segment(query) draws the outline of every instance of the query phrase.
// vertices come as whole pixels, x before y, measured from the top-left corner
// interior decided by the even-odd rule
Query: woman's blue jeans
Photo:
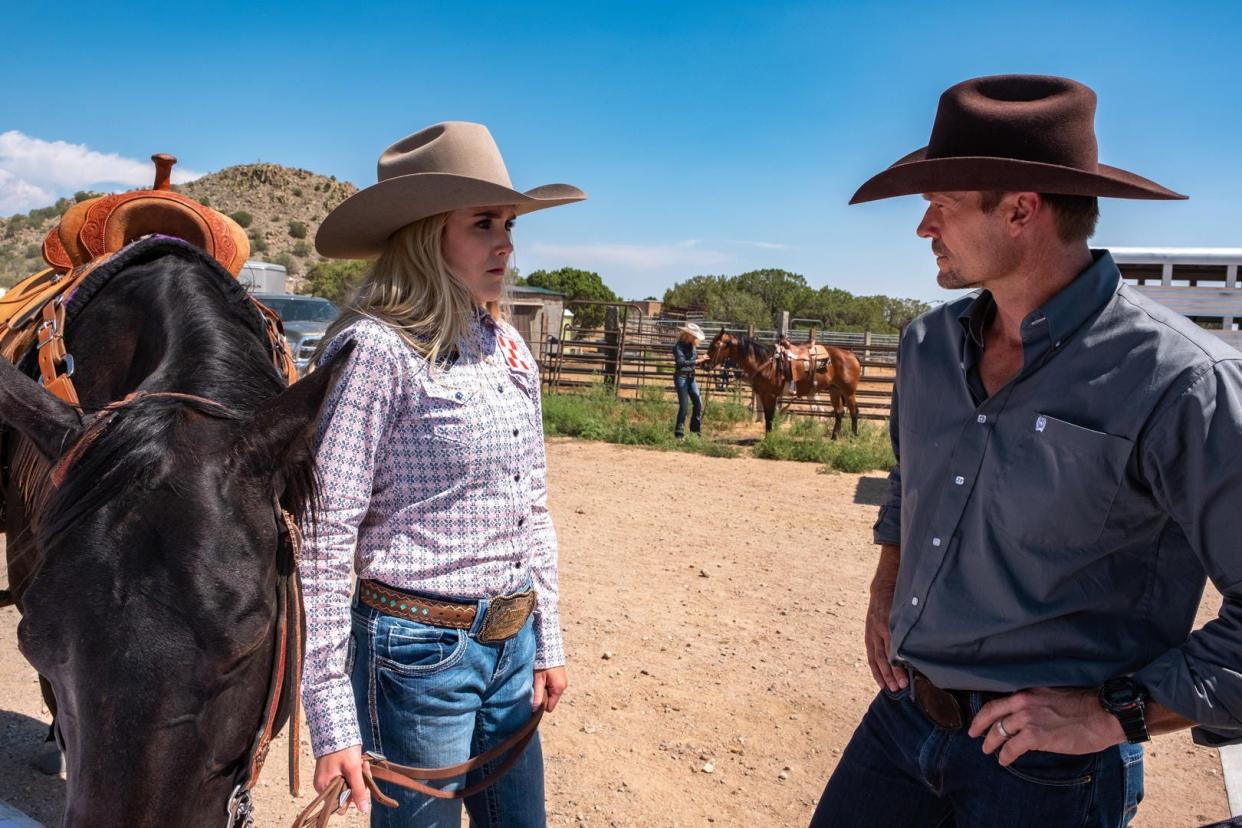
[[[884,691],[874,700],[833,772],[812,819],[811,828],[888,828],[892,826],[949,826],[959,828],[1122,828],[1131,821],[1143,796],[1142,746],[1125,743],[1094,754],[1077,756],[1028,751],[1008,767],[1002,767],[995,756],[982,753],[982,738],[971,738],[965,730],[940,730],[919,710],[907,691],[895,694]],[[974,713],[982,706],[981,694],[971,693],[971,703]]]
[[[364,750],[379,753],[396,763],[421,767],[442,767],[458,764],[497,745],[523,726],[531,715],[535,642],[532,617],[517,635],[501,643],[481,643],[475,637],[486,614],[487,600],[481,600],[473,628],[467,631],[430,626],[386,615],[354,600],[350,649],[350,673],[361,727]],[[541,828],[546,824],[543,762],[538,733],[517,762],[497,784],[465,800],[472,828]],[[461,822],[462,801],[437,799],[376,780],[382,790],[401,804],[394,810],[372,802],[372,828],[457,828]],[[457,790],[491,772],[504,758],[458,779],[431,785]]]
[[[690,432],[697,434],[701,432],[702,402],[698,387],[694,377],[678,375],[674,377],[679,404],[675,430],[676,436],[684,436],[684,423],[688,409],[693,405],[690,417]]]

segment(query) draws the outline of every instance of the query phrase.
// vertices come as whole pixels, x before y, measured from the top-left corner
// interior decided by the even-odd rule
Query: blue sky
[[[768,265],[802,273],[814,287],[826,284],[852,291],[941,299],[927,243],[912,233],[923,209],[917,196],[847,208],[847,199],[863,180],[926,141],[940,91],[966,77],[1006,72],[1066,74],[1096,89],[1101,160],[1137,172],[1193,197],[1178,203],[1105,201],[1097,242],[1115,245],[1242,246],[1242,5],[1237,2],[957,3],[702,2],[342,3],[5,3],[0,94],[0,213],[40,205],[42,196],[107,185],[100,175],[133,187],[154,150],[174,152],[185,169],[201,173],[259,160],[306,168],[364,185],[374,182],[374,159],[395,138],[448,118],[480,121],[492,128],[518,187],[565,180],[588,191],[589,202],[523,217],[516,232],[521,270],[570,265],[595,269],[624,297],[658,296],[672,283],[700,273],[736,273]]]

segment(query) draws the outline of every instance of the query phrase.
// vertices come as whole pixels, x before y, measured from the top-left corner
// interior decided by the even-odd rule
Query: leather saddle
[[[153,188],[97,197],[72,206],[43,240],[43,256],[49,267],[32,275],[0,297],[0,356],[16,364],[32,347],[37,347],[41,383],[50,391],[73,406],[79,404],[71,379],[74,369],[73,360],[64,347],[64,303],[91,272],[129,244],[148,235],[174,236],[203,250],[236,278],[250,253],[249,241],[243,229],[232,219],[184,195],[171,191],[170,180],[175,157],[165,154],[152,155],[156,170]],[[290,383],[297,377],[284,337],[281,321],[275,313],[252,298],[255,308],[263,315],[279,368]]]

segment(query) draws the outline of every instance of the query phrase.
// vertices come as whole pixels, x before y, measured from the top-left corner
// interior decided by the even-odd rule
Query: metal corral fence
[[[540,364],[545,391],[571,392],[604,383],[620,397],[638,398],[649,388],[673,392],[674,359],[672,351],[681,321],[645,318],[638,309],[624,304],[581,301],[566,304],[577,315],[587,305],[598,305],[604,312],[603,326],[532,334],[530,344]],[[851,349],[857,355],[864,371],[857,394],[861,418],[884,419],[888,417],[896,366],[898,335],[827,331],[814,334],[817,342]],[[726,366],[711,370],[701,367],[698,374],[699,388],[706,398],[721,397],[749,399],[749,385],[740,370]],[[775,330],[757,330],[719,322],[700,322],[709,342],[722,329],[733,334],[746,334],[769,346],[775,343]],[[806,400],[797,400],[789,413],[825,417],[832,416],[828,395],[820,395],[818,411]],[[796,345],[807,342],[810,331],[793,331],[789,337]]]

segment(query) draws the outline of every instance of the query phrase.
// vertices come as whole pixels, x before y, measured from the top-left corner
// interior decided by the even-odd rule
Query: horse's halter
[[[273,504],[279,536],[277,566],[277,609],[272,671],[261,724],[244,763],[238,773],[227,804],[225,828],[251,828],[254,824],[252,789],[256,785],[276,730],[276,721],[283,699],[290,693],[289,740],[289,772],[290,792],[296,798],[300,793],[299,767],[300,731],[299,712],[303,645],[302,638],[302,597],[297,573],[301,551],[301,534],[293,516],[274,499]],[[135,401],[156,398],[171,399],[198,405],[209,410],[210,416],[233,420],[235,412],[218,402],[199,396],[175,392],[151,392],[139,391],[107,405],[93,415],[77,439],[53,466],[50,477],[54,486],[59,487],[72,467],[101,436],[115,417]]]

